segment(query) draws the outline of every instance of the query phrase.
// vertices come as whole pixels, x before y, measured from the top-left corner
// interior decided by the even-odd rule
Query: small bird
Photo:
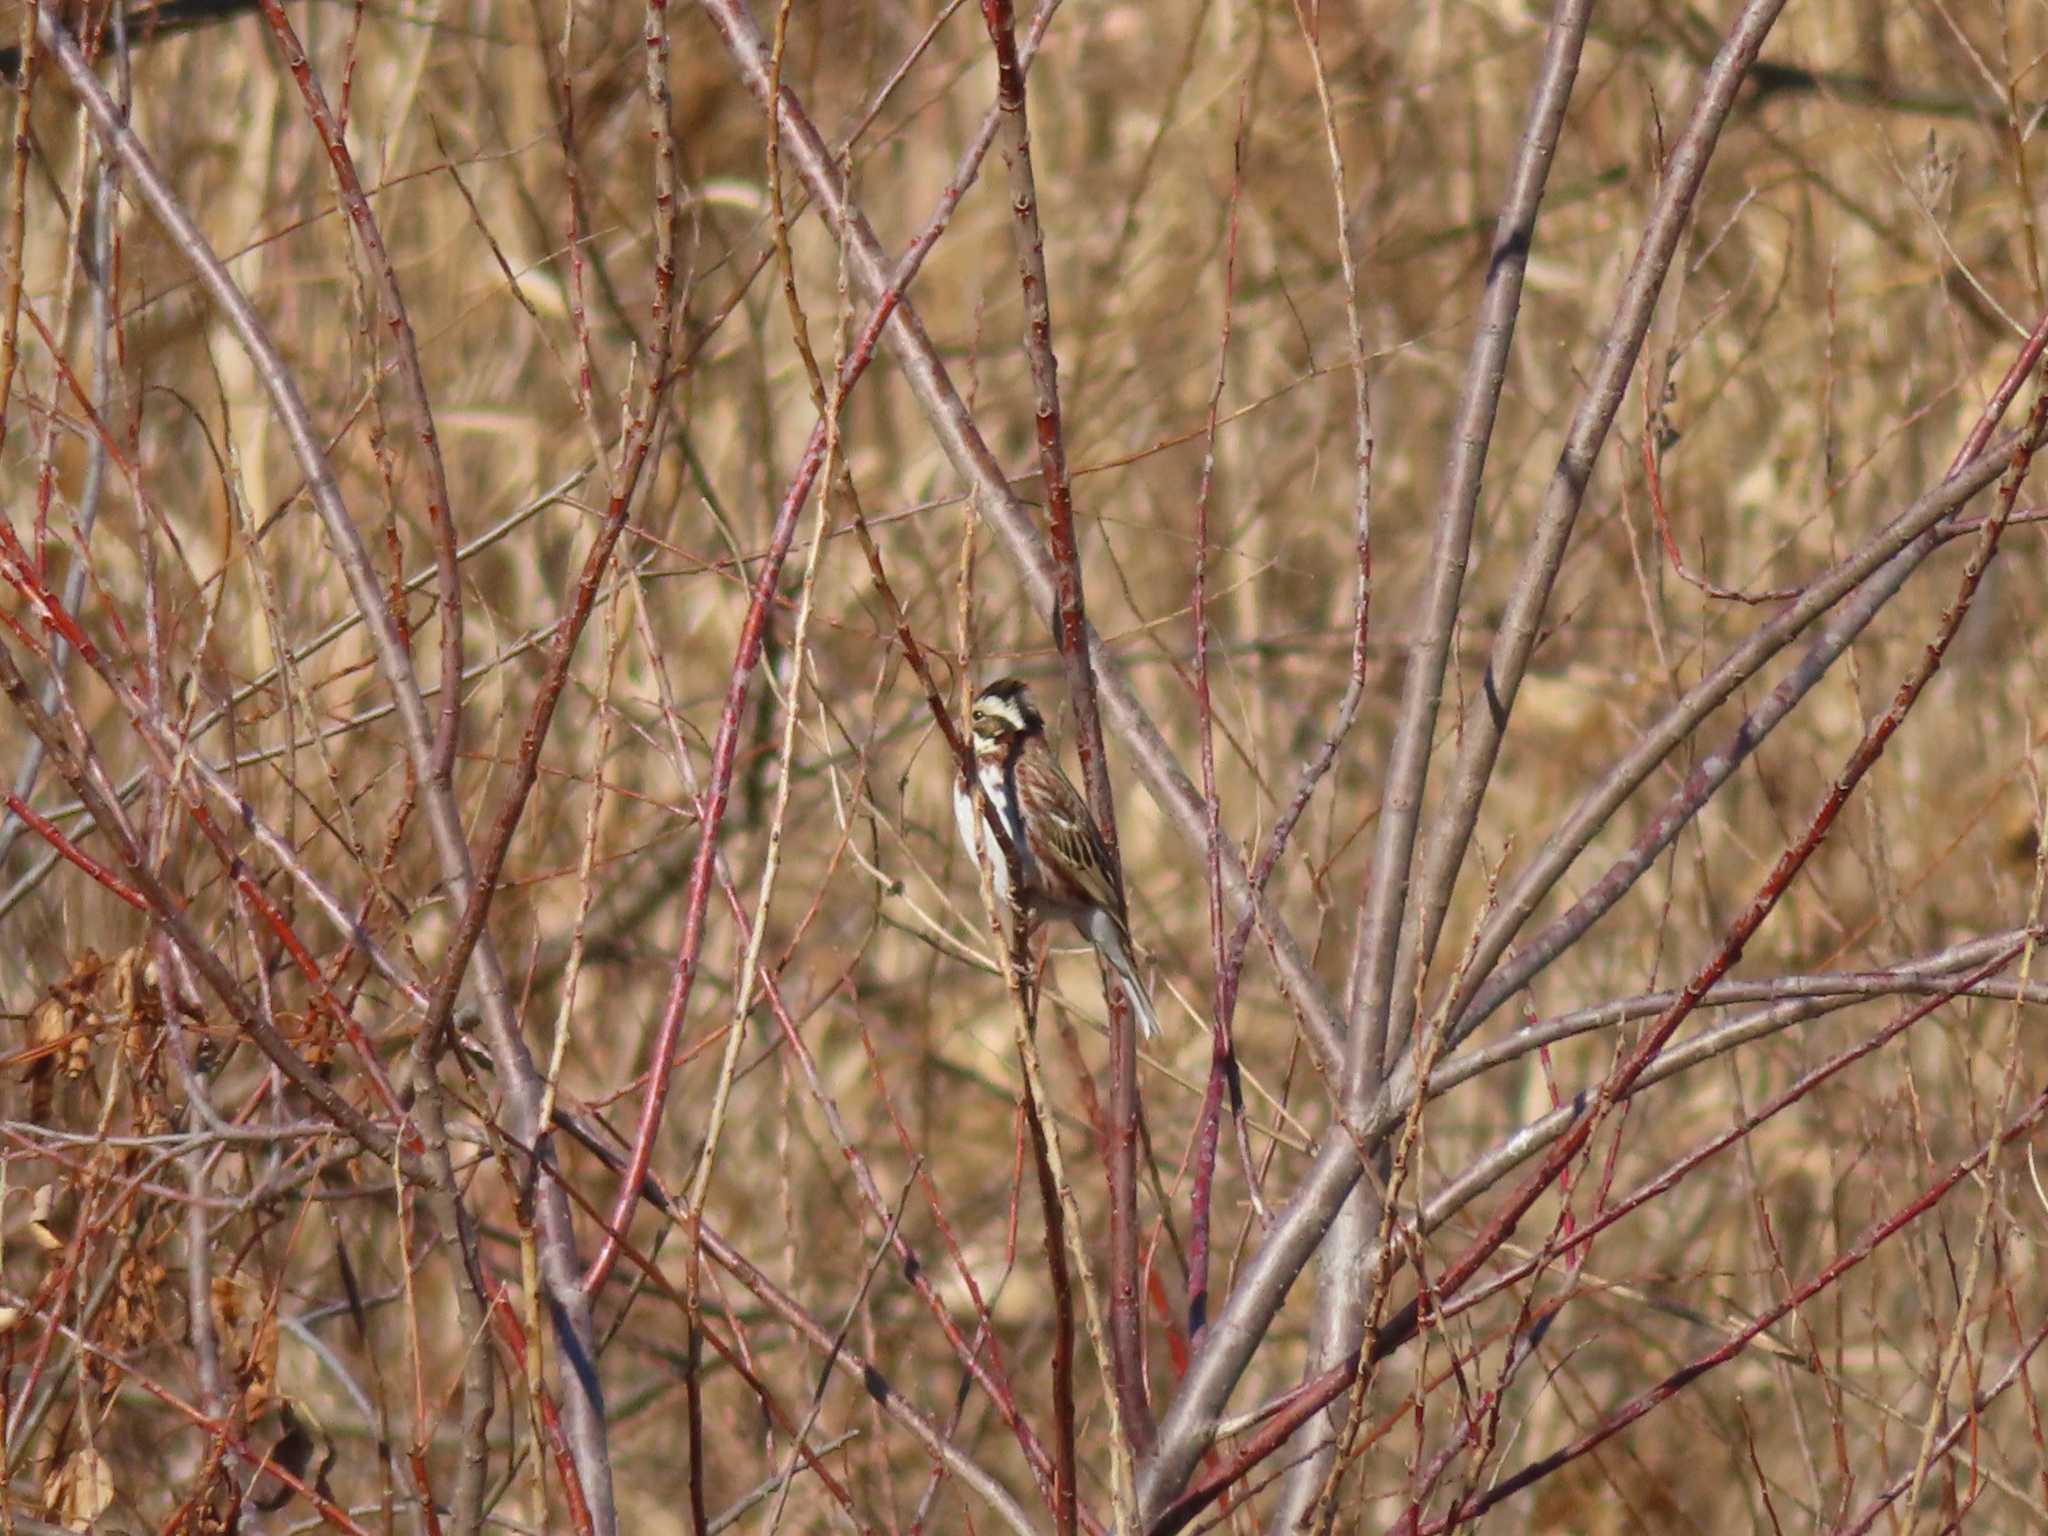
[[[1063,918],[1073,923],[1115,973],[1146,1038],[1160,1033],[1156,1014],[1131,958],[1128,920],[1121,875],[1082,796],[1065,776],[1026,684],[1012,676],[989,683],[975,696],[970,713],[971,746],[983,792],[1005,828],[1016,853],[1024,906],[1035,919]],[[1000,841],[986,821],[968,782],[956,779],[954,801],[957,828],[970,856],[983,849],[998,899],[1009,900],[1010,869]]]

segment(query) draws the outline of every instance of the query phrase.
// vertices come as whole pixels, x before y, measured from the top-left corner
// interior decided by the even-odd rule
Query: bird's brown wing
[[[1127,926],[1120,870],[1106,847],[1085,801],[1047,751],[1033,753],[1020,770],[1019,793],[1027,802],[1026,822],[1038,830],[1044,846],[1044,860],[1073,888],[1074,894],[1114,915],[1120,926]]]

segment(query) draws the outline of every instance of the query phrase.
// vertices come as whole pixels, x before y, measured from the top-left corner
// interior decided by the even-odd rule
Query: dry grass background
[[[1732,118],[1591,490],[1437,965],[1462,953],[1494,869],[1510,872],[1645,723],[1759,619],[1675,574],[1656,537],[1638,445],[1662,435],[1663,495],[1687,562],[1746,591],[1801,582],[1937,479],[2043,305],[2035,209],[2048,11],[2039,5],[1806,0],[1779,23]],[[1228,382],[1211,512],[1216,723],[1225,830],[1263,839],[1346,682],[1355,452],[1323,116],[1297,15],[1285,4],[1062,8],[1031,75],[1034,146],[1092,615],[1185,763],[1196,761],[1191,682],[1194,518],[1240,110],[1245,142]],[[419,337],[464,540],[505,535],[465,558],[469,672],[458,788],[480,823],[508,778],[543,656],[603,504],[623,392],[644,387],[653,175],[637,7],[554,4],[294,9],[330,94],[349,65],[351,138]],[[676,7],[673,84],[688,189],[686,345],[693,359],[543,754],[492,923],[543,1059],[566,1020],[563,1092],[630,1127],[698,842],[671,725],[704,773],[747,585],[813,417],[771,267],[763,118],[694,7]],[[816,530],[808,509],[748,704],[724,851],[751,901],[778,793],[788,789],[767,951],[815,1055],[823,1084],[892,1200],[912,1179],[898,1115],[998,1317],[1027,1413],[1047,1422],[1049,1311],[1029,1173],[1019,1182],[1018,1070],[996,952],[947,805],[951,768],[856,546],[835,512],[798,686],[795,605]],[[1494,217],[1546,19],[1516,4],[1321,5],[1317,24],[1349,177],[1377,444],[1366,712],[1275,880],[1281,908],[1334,987],[1350,951],[1400,680]],[[1494,1527],[1576,1531],[1830,1529],[1911,1463],[1927,1416],[2003,1366],[2044,1305],[2042,1199],[2024,1158],[1964,1187],[1775,1335],[1491,1518]],[[1607,1235],[1506,1402],[1497,1467],[1518,1467],[1583,1430],[1828,1262],[1998,1118],[2010,1039],[2020,1096],[2039,1082],[2038,1015],[1994,999],[1951,1003]],[[153,581],[165,708],[206,713],[353,612],[299,473],[234,338],[154,225],[123,208],[114,472],[100,507],[86,625],[138,667]],[[2038,840],[2045,557],[2033,526],[2018,526],[1930,696],[1745,956],[1739,975],[1876,968],[2025,920]],[[135,125],[284,348],[387,577],[430,565],[417,445],[324,158],[260,17],[157,42],[135,58]],[[1601,6],[1588,44],[1529,270],[1440,737],[1480,707],[1479,667],[1630,256],[1667,139],[1726,18],[1651,0]],[[335,1454],[329,1487],[373,1529],[423,1377],[437,1479],[452,1465],[461,1345],[443,1268],[404,1243],[371,1165],[319,1186],[331,1199],[245,1200],[297,1146],[224,1151],[212,1168],[215,1279],[290,1319],[272,1345],[276,1390],[317,1417]],[[1936,557],[1616,912],[1489,1027],[1676,984],[1711,953],[1867,723],[1913,664],[1961,570],[1964,545]],[[266,683],[192,749],[223,763],[262,818],[431,976],[456,918],[417,819],[371,873],[407,797],[403,747],[358,630],[302,660],[303,699]],[[844,453],[918,634],[946,673],[1015,671],[1063,694],[1043,615],[1032,613],[901,378],[879,364],[853,395]],[[830,1326],[846,1314],[882,1229],[757,1003],[706,1215]],[[1135,928],[1158,973],[1167,1032],[1140,1071],[1164,1211],[1148,1186],[1142,1228],[1169,1316],[1150,1318],[1155,1403],[1171,1394],[1188,1171],[1183,1157],[1208,1072],[1205,872],[1111,745]],[[124,1206],[106,1191],[138,1167],[28,1125],[31,1083],[6,1128],[0,1279],[16,1298],[46,1287],[57,1257],[33,1241],[31,1191],[53,1180],[99,1212],[57,1312],[79,1317],[94,1276],[119,1274],[126,1330],[94,1336],[179,1396],[193,1397],[184,1218],[161,1170]],[[993,160],[911,292],[999,458],[1039,495],[1009,207]],[[7,1447],[22,1515],[88,1443],[108,1458],[114,1530],[160,1527],[202,1479],[208,1441],[128,1378],[48,1361],[56,1400],[29,1437]],[[887,247],[922,224],[993,96],[988,39],[972,6],[958,9],[852,150],[857,195]],[[687,1530],[682,1315],[655,1294],[626,1313],[602,1360],[624,1526]],[[1618,1132],[1615,1189],[1627,1189],[1866,1034],[1896,1003],[1840,1011],[1690,1071],[1634,1104]],[[0,867],[0,1006],[26,1025],[87,949],[115,956],[147,937],[142,920],[29,835]],[[90,385],[84,288],[71,261],[88,163],[82,123],[47,76],[32,111],[24,297]],[[1269,1198],[1282,1197],[1329,1126],[1329,1104],[1256,943],[1236,1033]],[[828,132],[854,118],[934,18],[933,3],[793,7],[784,76]],[[2039,1529],[2048,1482],[2032,1391],[2000,1398],[1959,1459],[1936,1461],[1916,1528]],[[48,463],[54,528],[65,530],[88,473],[81,411],[26,328],[1,444],[7,515],[25,535]],[[147,810],[156,859],[221,958],[310,1046],[312,1011],[187,821]],[[684,1183],[699,1151],[742,950],[716,898],[656,1172]],[[1092,965],[1057,952],[1046,1053],[1084,1213],[1101,1232],[1103,1189],[1086,1124],[1104,1054]],[[929,1477],[919,1450],[837,1377],[818,1420],[865,1528],[906,1529]],[[881,1263],[848,1343],[942,1422],[961,1369],[896,1264]],[[1485,1075],[1429,1111],[1416,1187],[1425,1194],[1551,1103],[1535,1058]],[[731,1371],[712,1369],[703,1477],[714,1511],[773,1474],[788,1452]],[[250,853],[391,1059],[418,1016],[260,856]],[[1412,1463],[1456,1423],[1455,1388],[1397,1427],[1344,1484],[1359,1529],[1397,1516]],[[706,1305],[748,1338],[753,1368],[799,1415],[822,1365],[714,1271]],[[148,1098],[127,1084],[118,1031],[89,1035],[53,1123],[131,1124]],[[1616,818],[1545,911],[1558,910],[1637,833],[1660,799],[1778,674],[1753,682]],[[1458,1342],[1482,1386],[1518,1299],[1496,1299],[1375,1382],[1374,1412],[1435,1378]],[[790,230],[812,340],[826,353],[849,320],[831,233],[813,216]],[[1298,1286],[1233,1405],[1262,1402],[1299,1379],[1314,1287]],[[146,762],[107,691],[73,670],[76,707],[116,779]],[[978,1393],[961,1445],[1032,1503],[1015,1445]],[[518,1276],[514,1208],[487,1169],[473,1187],[488,1258]],[[223,1105],[253,1104],[269,1069],[217,1016]],[[1547,1062],[1558,1093],[1596,1082],[1616,1050],[1611,1032],[1556,1046]],[[1255,1236],[1242,1170],[1227,1150],[1217,1172],[1219,1255]],[[546,55],[566,46],[581,272],[571,269],[569,184]],[[505,1515],[526,1522],[524,1408],[501,1406],[493,1476],[517,1468]],[[1082,1347],[1084,1502],[1102,1499],[1100,1382]],[[0,1337],[0,1380],[20,1400],[39,1335],[33,1318]],[[800,1478],[784,1529],[850,1528],[814,1479]],[[1424,1245],[1437,1268],[1489,1215],[1484,1200]],[[926,1529],[985,1528],[953,1484]],[[602,1207],[613,1177],[573,1150],[569,1181]],[[944,1271],[930,1212],[911,1198],[903,1231]],[[432,589],[410,600],[422,671],[431,675]],[[1964,1292],[1981,1205],[1995,1195],[1985,1272]],[[341,1301],[343,1254],[367,1303],[360,1334]],[[47,816],[72,797],[46,773],[31,799]],[[626,1303],[627,1269],[597,1307],[606,1332]],[[788,785],[776,759],[785,710],[796,714]],[[957,635],[962,570],[972,573],[968,654]],[[305,1528],[303,1501],[245,1527]],[[588,409],[578,403],[579,316],[588,329]],[[353,1096],[360,1069],[344,1047],[329,1069]]]

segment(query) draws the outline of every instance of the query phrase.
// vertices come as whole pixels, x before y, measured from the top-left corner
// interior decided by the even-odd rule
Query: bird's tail
[[[1162,1032],[1147,989],[1138,974],[1119,926],[1109,914],[1097,911],[1088,926],[1088,936],[1115,974],[1136,1018],[1142,1037],[1150,1040]]]
[[[1133,971],[1127,966],[1118,968],[1118,975],[1138,1023],[1142,1037],[1149,1040],[1160,1036],[1161,1028],[1146,988]]]

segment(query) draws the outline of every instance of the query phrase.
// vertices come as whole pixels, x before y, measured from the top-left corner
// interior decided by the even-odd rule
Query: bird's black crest
[[[997,679],[984,686],[977,696],[977,702],[985,700],[1001,702],[1013,712],[1025,733],[1035,733],[1043,729],[1043,718],[1031,698],[1028,685],[1021,679],[1012,676]]]

